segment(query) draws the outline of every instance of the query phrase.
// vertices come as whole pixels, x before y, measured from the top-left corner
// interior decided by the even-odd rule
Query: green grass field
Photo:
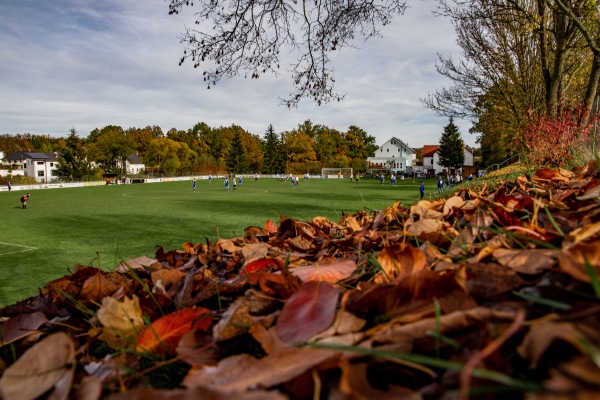
[[[293,188],[289,182],[279,182],[273,179],[262,179],[258,182],[248,178],[236,192],[226,192],[221,178],[210,182],[200,179],[195,194],[190,181],[42,190],[32,190],[27,209],[22,209],[19,199],[24,191],[0,192],[0,209],[2,213],[2,228],[0,232],[0,308],[37,293],[47,281],[66,275],[75,263],[90,264],[110,271],[120,260],[145,255],[153,258],[157,246],[161,245],[167,249],[181,249],[184,242],[204,243],[206,239],[229,238],[243,235],[244,228],[252,225],[261,226],[270,218],[277,224],[281,215],[302,220],[309,220],[318,215],[337,221],[343,212],[352,213],[362,209],[371,210],[382,209],[401,199],[404,205],[418,200],[418,183],[411,179],[393,188],[388,179],[383,187],[377,179],[362,179],[359,184],[338,179],[301,181],[298,187]],[[434,179],[426,181],[426,196],[437,192]]]

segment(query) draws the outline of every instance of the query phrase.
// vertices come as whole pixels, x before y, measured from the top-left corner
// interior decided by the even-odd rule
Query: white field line
[[[26,246],[13,243],[1,242],[0,243],[0,244],[5,245],[19,247],[24,249],[20,250],[12,251],[5,253],[0,253],[0,256],[8,255],[18,253],[22,253],[24,252],[38,250],[38,248],[36,247]]]

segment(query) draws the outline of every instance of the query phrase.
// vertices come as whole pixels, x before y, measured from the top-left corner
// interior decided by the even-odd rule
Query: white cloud
[[[279,104],[278,97],[286,97],[292,90],[291,77],[284,73],[280,77],[265,76],[255,80],[238,77],[222,81],[208,91],[200,72],[187,62],[178,67],[183,48],[177,37],[193,19],[193,9],[185,9],[182,15],[168,16],[168,4],[162,0],[147,0],[143,2],[67,0],[0,2],[0,43],[0,133],[21,133],[67,135],[72,126],[84,137],[93,129],[116,124],[125,128],[159,125],[165,132],[174,127],[185,131],[200,121],[212,126],[238,125],[261,137],[270,123],[279,131],[291,129],[306,120],[341,130],[355,124],[377,138],[378,145],[395,135],[416,147],[437,142],[447,121],[424,107],[420,99],[450,83],[434,71],[437,54],[458,54],[450,21],[432,16],[433,2],[414,0],[404,16],[398,16],[382,32],[384,37],[358,43],[360,50],[348,48],[333,56],[337,91],[347,95],[344,101],[318,107],[307,100],[291,111]],[[456,120],[466,144],[474,145],[476,138],[468,133],[469,122]]]

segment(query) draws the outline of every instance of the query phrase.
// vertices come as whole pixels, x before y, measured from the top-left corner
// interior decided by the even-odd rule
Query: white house
[[[424,169],[429,170],[434,170],[436,175],[444,172],[445,168],[439,164],[440,157],[439,156],[438,151],[440,147],[439,145],[425,145],[423,148],[423,165]],[[463,167],[468,166],[472,167],[474,164],[474,156],[472,151],[466,146],[464,148],[464,162]]]
[[[145,165],[137,154],[131,154],[127,156],[126,163],[126,170],[127,174],[137,174],[144,173],[146,169]]]
[[[376,151],[374,156],[367,158],[367,168],[370,170],[388,170],[394,173],[403,173],[410,169],[416,159],[415,151],[401,140],[393,137],[386,142]]]
[[[146,167],[142,162],[140,158],[137,154],[133,153],[126,156],[125,163],[125,170],[124,174],[131,175],[136,174],[140,174],[145,173]],[[99,167],[99,165],[95,160],[90,163],[93,169]],[[121,161],[117,160],[114,165],[120,170],[122,165]]]
[[[18,151],[18,152],[11,154],[6,157],[7,163],[12,166],[13,172],[15,175],[19,174],[18,171],[22,170],[24,176],[33,178],[42,183],[46,183],[52,181],[54,178],[55,172],[58,166],[57,155],[54,153],[47,153],[24,151]]]

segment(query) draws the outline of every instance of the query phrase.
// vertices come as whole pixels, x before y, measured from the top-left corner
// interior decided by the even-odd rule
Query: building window
[[[42,161],[37,161],[36,164],[39,165],[44,165],[44,162]]]
[[[50,165],[50,167],[53,167],[54,165],[55,164],[51,162]]]
[[[44,171],[42,170],[38,171],[37,172],[37,176],[40,177],[44,177]]]
[[[389,152],[389,148],[388,147],[387,152]]]

